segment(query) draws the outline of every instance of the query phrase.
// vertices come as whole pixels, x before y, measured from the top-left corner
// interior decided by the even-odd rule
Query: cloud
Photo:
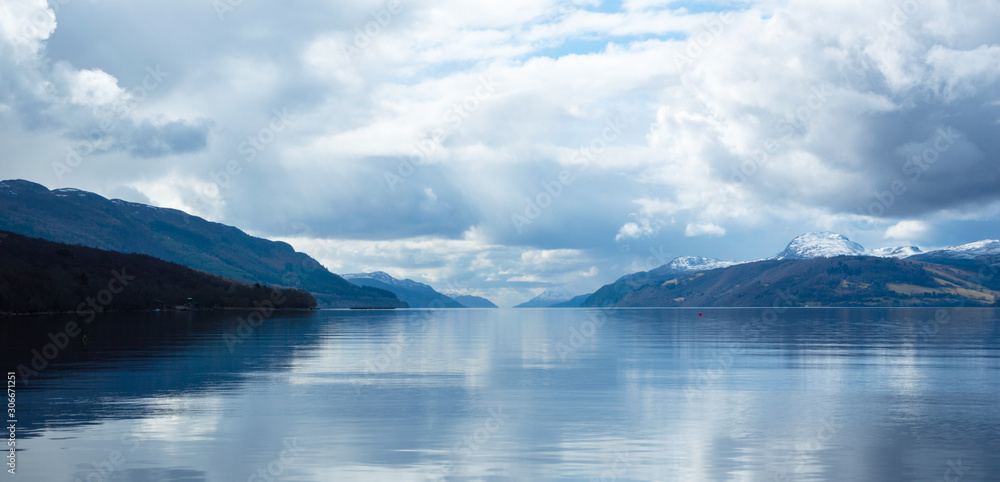
[[[117,79],[98,69],[91,70],[81,70],[70,73],[72,77],[69,88],[69,102],[74,104],[95,107],[107,106],[119,101],[125,96],[125,92],[118,86]]]
[[[643,236],[652,234],[653,230],[648,221],[645,220],[640,223],[630,222],[622,226],[615,238],[616,241],[639,238]]]
[[[45,0],[9,0],[0,5],[0,37],[3,41],[2,49],[13,54],[13,58],[16,63],[31,62],[43,47],[45,40],[49,38],[56,26],[55,12],[49,6]]]
[[[930,227],[926,222],[915,220],[905,220],[893,225],[888,228],[885,233],[885,239],[906,240],[913,240],[922,239],[928,232]]]
[[[711,223],[707,223],[703,224],[688,224],[685,229],[685,236],[691,237],[704,236],[724,236],[726,232],[725,228]]]
[[[969,237],[989,238],[1000,210],[1000,139],[995,134],[1000,94],[1000,4],[927,1],[901,19],[893,1],[676,2],[665,0],[628,0],[618,9],[603,1],[409,2],[354,55],[344,56],[384,1],[339,2],[303,9],[281,4],[244,2],[221,19],[202,2],[154,0],[123,9],[115,2],[84,2],[49,6],[42,0],[11,0],[0,4],[0,132],[8,176],[108,193],[115,192],[190,211],[266,236],[297,240],[304,246],[337,245],[321,258],[336,270],[386,270],[514,299],[558,283],[589,290],[646,264],[650,249],[731,259],[753,259],[772,254],[801,231],[841,231],[865,245],[906,233],[940,245],[940,231],[914,231],[914,222],[937,226],[952,218]],[[295,119],[285,130],[269,131],[276,109]],[[519,230],[512,219],[540,200],[544,203]],[[78,162],[66,150],[87,151]],[[68,164],[58,176],[52,164]]]
[[[143,164],[130,161],[174,155],[198,154],[207,147],[211,122],[203,118],[172,117],[155,108],[155,92],[169,75],[157,65],[144,67],[137,86],[123,89],[120,80],[103,68],[79,68],[66,59],[51,58],[47,47],[59,30],[57,20],[73,10],[59,2],[50,6],[44,1],[13,0],[0,6],[0,74],[6,81],[0,85],[0,124],[5,145],[18,148],[7,152],[13,166],[25,172],[20,176],[51,184],[53,178],[60,184],[86,170],[84,164],[97,167],[89,179],[113,179],[122,184],[140,179],[121,179],[122,174],[136,172],[123,166]]]
[[[211,122],[202,119],[194,122],[180,120],[160,123],[155,123],[149,120],[144,120],[130,130],[124,135],[119,135],[117,141],[111,149],[124,150],[134,157],[144,159],[198,152],[207,147]]]
[[[567,286],[582,293],[592,289],[600,269],[587,263],[591,255],[581,251],[565,249],[551,250],[533,249],[529,250],[492,244],[478,230],[472,229],[463,234],[462,239],[444,240],[428,237],[375,241],[297,237],[277,238],[311,255],[336,273],[348,273],[387,270],[397,277],[408,278],[430,284],[439,290],[461,291],[476,285],[477,292],[503,306],[512,306],[533,297],[531,289],[558,286]]]

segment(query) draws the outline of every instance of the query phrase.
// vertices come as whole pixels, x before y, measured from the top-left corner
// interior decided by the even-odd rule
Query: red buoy
[[[699,312],[699,317],[702,317],[703,315],[703,313],[701,312]]]

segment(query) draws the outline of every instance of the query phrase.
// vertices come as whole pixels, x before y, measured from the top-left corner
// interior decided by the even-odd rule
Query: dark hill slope
[[[146,310],[185,304],[188,298],[193,298],[200,308],[255,308],[254,302],[277,301],[280,308],[315,308],[316,300],[307,292],[302,290],[249,286],[145,255],[121,253],[52,242],[0,231],[0,312],[17,313],[113,310]]]
[[[241,282],[300,288],[316,294],[322,305],[334,307],[370,306],[405,307],[391,292],[374,288],[356,286],[327,270],[306,254],[297,252],[288,244],[250,236],[237,228],[213,222],[179,211],[117,200],[109,200],[96,194],[72,189],[49,190],[41,185],[22,180],[0,181],[0,229],[52,241],[127,253],[140,253]]]

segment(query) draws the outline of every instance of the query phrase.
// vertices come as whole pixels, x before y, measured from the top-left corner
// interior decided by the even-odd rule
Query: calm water
[[[997,310],[799,309],[776,314],[757,310],[685,310],[562,310],[330,311],[276,314],[240,339],[234,313],[108,315],[95,320],[60,353],[40,374],[17,386],[19,448],[17,480],[209,480],[213,481],[296,480],[803,480],[887,481],[904,480],[1000,480],[1000,323]],[[29,350],[44,348],[46,335],[78,317],[10,318],[2,322],[5,372],[30,358]]]

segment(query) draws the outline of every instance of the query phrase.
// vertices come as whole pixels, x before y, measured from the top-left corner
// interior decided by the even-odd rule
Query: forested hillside
[[[178,264],[166,262],[147,255],[121,253],[52,242],[0,231],[0,313],[16,313],[121,310],[146,310],[168,308],[187,304],[190,297],[198,308],[253,308],[268,301],[277,308],[311,309],[316,307],[316,299],[305,290],[272,288],[257,284],[252,286],[194,270]]]

